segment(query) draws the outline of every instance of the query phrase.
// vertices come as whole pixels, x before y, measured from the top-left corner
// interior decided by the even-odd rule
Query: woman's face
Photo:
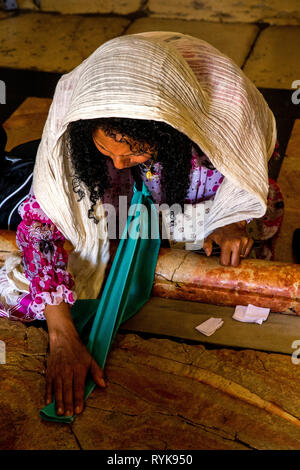
[[[93,140],[98,150],[104,155],[106,155],[111,158],[114,164],[115,168],[120,169],[128,168],[139,164],[144,163],[148,160],[153,156],[153,152],[151,152],[150,145],[144,153],[134,152],[131,150],[130,145],[126,142],[121,142],[122,134],[116,134],[116,140],[111,137],[106,135],[102,129],[99,128],[93,132]],[[134,140],[127,138],[129,142],[134,144]]]

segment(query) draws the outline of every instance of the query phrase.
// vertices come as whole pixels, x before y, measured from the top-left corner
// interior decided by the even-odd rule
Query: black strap
[[[299,228],[295,230],[293,235],[292,246],[293,251],[294,261],[296,264],[300,264],[300,228]]]
[[[131,173],[136,184],[136,186],[139,191],[142,190],[143,181],[141,177],[139,165],[134,165],[136,166],[131,167]]]
[[[0,155],[5,155],[5,149],[7,142],[7,135],[5,130],[0,124]]]
[[[14,157],[20,158],[24,161],[35,161],[37,152],[41,139],[37,139],[37,140],[30,141],[19,145],[15,147],[9,152],[7,152],[8,155]]]

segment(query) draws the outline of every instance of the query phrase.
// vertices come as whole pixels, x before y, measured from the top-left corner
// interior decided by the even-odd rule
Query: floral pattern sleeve
[[[31,191],[28,197],[23,201],[18,210],[22,220],[17,229],[16,239],[18,247],[23,253],[24,274],[30,282],[30,290],[31,300],[29,308],[32,319],[45,320],[44,311],[46,305],[57,305],[64,301],[72,305],[76,299],[76,294],[73,289],[74,287],[74,282],[70,273],[66,271],[68,255],[63,246],[65,239],[63,235],[41,209],[34,195]]]

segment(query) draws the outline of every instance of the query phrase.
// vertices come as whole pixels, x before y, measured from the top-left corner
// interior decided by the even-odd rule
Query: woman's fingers
[[[231,265],[236,267],[238,266],[240,262],[240,258],[242,247],[242,242],[240,239],[239,241],[235,241],[232,245],[232,246]]]
[[[51,374],[49,373],[47,373],[46,376],[46,383],[45,400],[45,404],[48,405],[53,401],[52,398],[52,387],[53,379]]]
[[[97,385],[102,388],[106,387],[106,384],[104,380],[104,375],[103,371],[94,359],[92,359],[91,368],[91,373],[96,384]]]
[[[61,376],[60,377],[59,375],[54,378],[54,389],[56,405],[56,412],[59,416],[60,415],[64,414],[64,410],[63,393],[63,384]]]
[[[220,263],[224,266],[230,265],[231,259],[231,254],[232,250],[231,243],[227,241],[225,241],[221,246],[221,252],[220,259]]]
[[[248,247],[248,239],[244,240],[244,239],[226,240],[221,246],[221,250],[220,263],[225,266],[230,265],[236,267],[240,264],[240,257],[246,256],[242,254],[244,249],[245,254]],[[249,249],[250,252],[252,244]]]
[[[67,341],[64,340],[51,351],[49,360],[46,379],[46,392],[45,396],[47,404],[52,402],[52,393],[54,389],[57,415],[72,416],[81,413],[84,407],[84,394],[86,377],[89,370],[95,382],[100,387],[106,387],[102,370],[86,348],[77,337],[71,338]]]
[[[248,243],[249,239],[248,237],[245,237],[241,238],[241,247],[240,256],[243,257],[245,256],[246,250]]]
[[[71,370],[67,370],[63,379],[63,390],[64,410],[64,414],[67,416],[71,416],[74,414],[73,409],[73,375]]]
[[[249,239],[246,247],[244,257],[247,257],[249,254],[252,248],[254,241],[253,239]]]
[[[74,399],[75,413],[78,414],[82,412],[84,407],[84,399],[85,383],[87,371],[82,368],[78,369],[74,372],[73,384],[74,390]],[[90,369],[90,371],[95,382],[99,387],[106,387],[106,384],[104,380],[104,375],[102,370],[94,359],[92,359]]]
[[[74,393],[75,409],[75,413],[78,414],[82,412],[83,411],[84,403],[84,399],[85,383],[86,375],[84,371],[82,370],[83,371],[78,370],[74,375]]]
[[[248,256],[253,245],[253,240],[249,238],[245,227],[245,222],[229,224],[223,227],[218,228],[207,237],[204,242],[203,247],[205,251],[213,248],[212,243],[215,242],[221,247],[220,264],[226,266],[230,265],[234,266],[238,266],[240,262],[240,258],[244,258]]]
[[[86,375],[87,371],[83,368],[79,369],[75,369],[73,373],[72,369],[64,371],[63,377],[57,376],[54,381],[54,389],[56,404],[56,411],[58,415],[72,416],[74,413],[78,414],[83,411],[84,403],[84,396]],[[93,358],[91,365],[91,372],[94,380],[97,385],[102,388],[106,386],[103,376],[103,372],[94,359]],[[50,389],[49,385],[47,397],[50,397],[50,402],[52,401]]]
[[[204,242],[203,244],[203,248],[207,256],[210,256],[212,252],[213,248],[213,242],[212,238],[208,237],[207,237]]]

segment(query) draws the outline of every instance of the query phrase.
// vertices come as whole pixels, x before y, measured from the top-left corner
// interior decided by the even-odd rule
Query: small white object
[[[246,322],[248,321],[245,317],[247,309],[247,306],[236,305],[235,311],[232,317],[234,319],[242,322]]]
[[[247,307],[238,305],[236,308],[232,318],[238,321],[245,322],[262,324],[267,319],[270,312],[270,308],[264,308],[255,306],[251,304],[250,303]]]
[[[246,317],[254,321],[259,324],[262,324],[263,321],[267,320],[268,316],[270,312],[270,308],[267,308],[257,307],[251,304],[249,304],[247,308],[246,315]]]
[[[195,327],[196,330],[203,334],[207,336],[211,336],[214,332],[222,326],[224,322],[221,318],[216,318],[212,317],[210,318],[199,325]]]
[[[6,345],[4,341],[0,340],[0,364],[6,364]]]

